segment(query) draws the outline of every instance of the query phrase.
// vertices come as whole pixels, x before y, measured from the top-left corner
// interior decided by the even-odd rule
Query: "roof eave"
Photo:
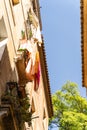
[[[40,54],[40,58],[41,68],[43,81],[44,85],[44,89],[46,98],[47,103],[46,101],[48,110],[49,117],[52,117],[53,116],[53,112],[52,101],[51,97],[50,84],[49,80],[48,71],[46,59],[45,49],[44,44],[44,40],[40,48],[38,45],[38,49]],[[43,39],[43,38],[42,37],[42,39]]]
[[[80,2],[81,4],[81,8],[80,6],[81,12],[81,47],[82,61],[82,86],[87,88],[87,1],[83,0],[81,0]]]

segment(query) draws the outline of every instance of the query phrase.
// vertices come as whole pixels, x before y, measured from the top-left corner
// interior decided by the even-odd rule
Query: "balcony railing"
[[[21,86],[16,82],[10,82],[12,81],[6,83],[6,90],[4,95],[2,95],[1,99],[0,112],[0,116],[6,116],[5,119],[7,122],[8,123],[9,118],[11,122],[13,119],[13,124],[15,121],[15,128],[16,126],[20,129],[22,128],[25,122],[27,122],[29,126],[31,125],[32,115],[31,111],[30,110],[29,96],[28,98],[27,95],[25,91],[25,86]],[[8,130],[15,130],[7,124],[6,123],[7,127],[8,128],[10,129]],[[9,105],[9,109],[8,107]],[[12,114],[12,118],[11,116]]]

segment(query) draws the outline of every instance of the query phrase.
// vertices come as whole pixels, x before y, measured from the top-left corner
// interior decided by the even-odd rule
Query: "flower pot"
[[[27,43],[27,39],[25,38],[23,39],[21,39],[19,40],[20,44],[24,44]]]

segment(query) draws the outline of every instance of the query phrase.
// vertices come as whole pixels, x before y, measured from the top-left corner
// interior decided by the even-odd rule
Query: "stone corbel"
[[[12,0],[14,6],[15,5],[19,3],[19,0]]]

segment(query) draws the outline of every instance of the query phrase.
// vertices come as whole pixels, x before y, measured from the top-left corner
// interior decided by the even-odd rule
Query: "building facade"
[[[0,130],[48,130],[48,120],[53,114],[52,104],[51,99],[50,87],[48,73],[45,53],[44,42],[43,37],[41,33],[42,27],[40,13],[39,1],[37,0],[0,0]]]

